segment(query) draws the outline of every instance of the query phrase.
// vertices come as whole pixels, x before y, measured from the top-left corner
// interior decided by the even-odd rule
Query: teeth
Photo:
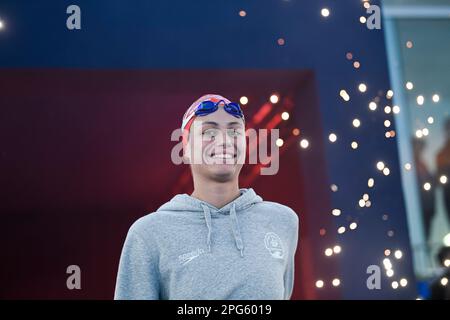
[[[233,158],[233,155],[229,154],[217,154],[212,156],[214,158],[226,159],[230,159]]]

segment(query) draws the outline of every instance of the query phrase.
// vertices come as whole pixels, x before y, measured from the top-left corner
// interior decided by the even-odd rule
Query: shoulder
[[[275,222],[280,223],[288,228],[287,232],[295,230],[294,232],[298,232],[299,226],[299,217],[297,213],[291,208],[285,205],[275,202],[267,201],[263,201],[256,204],[258,211],[261,210],[264,215],[268,217]]]
[[[299,237],[300,231],[299,215],[291,208],[285,205],[275,202],[268,201],[264,201],[257,204],[259,205],[258,211],[261,210],[264,216],[269,217],[270,221],[269,222],[273,229],[279,231],[279,235],[284,237],[293,252],[295,252]]]
[[[133,223],[130,227],[128,231],[128,237],[136,237],[149,242],[151,236],[155,233],[155,231],[159,230],[162,224],[161,213],[159,212],[153,212],[145,215],[139,218],[135,221]]]
[[[259,208],[266,209],[279,217],[287,219],[296,222],[299,220],[298,215],[293,209],[285,205],[276,202],[268,201],[263,201],[257,204]]]

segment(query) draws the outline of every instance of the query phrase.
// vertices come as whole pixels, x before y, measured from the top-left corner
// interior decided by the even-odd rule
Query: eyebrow
[[[205,121],[207,122],[202,122],[202,125],[209,125],[218,126],[220,125],[216,122],[210,121]]]

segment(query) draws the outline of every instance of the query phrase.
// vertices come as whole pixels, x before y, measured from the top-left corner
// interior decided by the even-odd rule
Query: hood
[[[172,211],[170,212],[182,211],[188,214],[193,214],[198,216],[205,220],[205,226],[208,230],[208,233],[206,241],[209,252],[211,252],[211,239],[213,227],[211,221],[211,215],[223,214],[228,216],[231,221],[232,231],[234,236],[237,249],[240,251],[242,258],[244,255],[244,245],[242,239],[239,225],[238,214],[255,204],[263,201],[261,197],[257,195],[252,188],[246,189],[242,188],[240,191],[240,196],[220,209],[206,202],[193,197],[187,194],[179,194],[175,196],[168,202],[161,206],[157,211]]]

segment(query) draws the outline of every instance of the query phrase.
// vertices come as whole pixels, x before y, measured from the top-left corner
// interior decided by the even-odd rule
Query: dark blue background
[[[343,298],[416,298],[415,290],[396,144],[396,140],[384,138],[383,120],[393,117],[382,112],[384,105],[391,103],[383,97],[390,87],[387,66],[383,30],[369,30],[359,22],[359,17],[365,13],[360,1],[227,1],[223,0],[169,1],[126,1],[108,0],[85,1],[1,1],[0,6],[0,17],[6,24],[0,35],[0,68],[158,69],[306,69],[314,71],[316,78],[325,139],[329,180],[339,186],[339,191],[333,194],[333,205],[344,213],[336,219],[336,227],[345,222],[348,215],[359,218],[359,228],[339,236],[343,251],[340,257]],[[366,266],[382,263],[384,248],[401,249],[405,255],[399,266],[395,266],[396,275],[403,275],[410,280],[407,289],[393,290],[383,274],[382,291],[368,291],[365,285]],[[71,4],[80,5],[82,15],[82,30],[69,31],[66,27],[66,7]],[[366,180],[372,176],[375,180],[375,188],[370,192],[371,208],[360,209],[357,202],[368,189]],[[382,96],[377,112],[369,112],[368,104],[381,90]],[[391,174],[386,177],[376,170],[376,163],[380,159],[389,166]],[[361,64],[361,68],[355,70],[345,56],[350,51]],[[344,102],[339,96],[340,89],[346,89],[351,97],[350,102]],[[325,19],[319,14],[322,7],[329,7],[332,15]],[[327,141],[330,131],[338,135],[338,143],[332,144]],[[369,89],[363,94],[358,92],[357,87],[360,82],[366,83]],[[362,124],[360,128],[353,128],[352,119],[358,117]],[[352,150],[349,145],[355,139],[359,144],[358,150]],[[277,44],[277,38],[286,39],[284,47]],[[244,9],[248,15],[243,18],[237,14]],[[385,234],[392,229],[396,235],[391,238]],[[389,214],[388,222],[381,219],[383,214]],[[330,215],[328,211],[317,215]]]

